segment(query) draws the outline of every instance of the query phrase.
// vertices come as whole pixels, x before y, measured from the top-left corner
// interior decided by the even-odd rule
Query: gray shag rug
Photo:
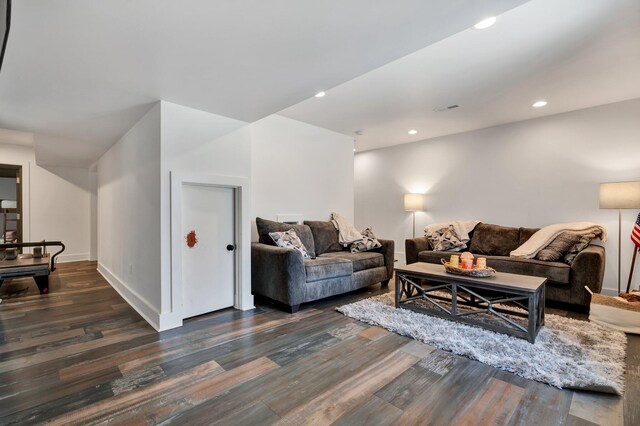
[[[545,315],[545,324],[538,333],[535,344],[522,339],[484,329],[394,307],[394,297],[392,293],[366,299],[336,308],[340,312],[347,316],[372,325],[380,326],[395,333],[409,337],[440,349],[478,361],[493,367],[513,373],[525,378],[545,383],[560,388],[587,390],[622,395],[624,388],[624,374],[627,339],[625,334],[596,324],[549,314]]]

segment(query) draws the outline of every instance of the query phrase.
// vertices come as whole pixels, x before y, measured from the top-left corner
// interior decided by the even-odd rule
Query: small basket
[[[445,259],[441,259],[441,262],[444,266],[447,273],[478,278],[486,278],[496,273],[494,269],[489,267],[480,269],[479,268],[469,269],[465,269],[457,267],[451,266]]]

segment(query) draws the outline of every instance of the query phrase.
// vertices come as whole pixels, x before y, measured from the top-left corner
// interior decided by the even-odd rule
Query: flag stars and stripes
[[[631,239],[638,248],[640,248],[640,213],[639,213],[635,224],[631,233]]]

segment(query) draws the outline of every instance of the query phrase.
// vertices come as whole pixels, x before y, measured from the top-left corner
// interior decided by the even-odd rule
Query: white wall
[[[90,256],[90,236],[91,232],[90,209],[90,196],[96,190],[89,178],[88,169],[65,167],[42,167],[36,166],[31,168],[31,240],[35,241],[44,240],[61,240],[66,246],[65,252],[58,258],[62,261],[89,260]]]
[[[89,170],[88,174],[89,178],[90,186],[92,189],[89,195],[89,207],[90,233],[89,260],[96,261],[98,258],[97,249],[98,251],[97,224],[98,224],[97,193],[98,177],[97,170]]]
[[[88,177],[88,170],[84,169],[66,167],[44,168],[36,165],[34,147],[5,144],[0,140],[0,163],[22,165],[23,217],[23,241],[60,240],[67,246],[65,252],[57,258],[61,262],[89,259],[90,253],[90,195],[95,189]]]
[[[353,178],[353,138],[345,135],[277,115],[271,115],[251,125],[252,140],[251,161],[253,195],[252,202],[253,216],[276,220],[278,214],[301,214],[305,220],[328,220],[332,210],[353,220],[354,207]],[[255,242],[258,238],[254,224],[252,237]]]
[[[640,180],[640,98],[629,101],[567,113],[357,154],[355,160],[355,186],[356,224],[360,227],[371,225],[381,238],[394,238],[399,259],[404,260],[404,240],[412,235],[411,213],[403,211],[403,192],[426,192],[426,211],[417,213],[416,220],[417,236],[426,224],[454,219],[477,219],[484,222],[510,226],[539,227],[554,223],[584,220],[603,224],[609,232],[605,287],[611,290],[617,287],[617,211],[598,209],[599,182]],[[622,255],[622,284],[626,287],[632,250],[629,234],[639,211],[623,210]],[[640,267],[636,272],[636,288],[640,278]]]
[[[175,104],[161,101],[162,116],[161,211],[162,283],[162,307],[161,328],[165,329],[181,325],[182,321],[181,309],[171,304],[177,300],[172,298],[171,255],[171,173],[179,173],[192,175],[245,178],[248,184],[242,189],[250,194],[251,161],[250,156],[251,145],[250,140],[251,135],[247,123]],[[250,226],[250,206],[243,206],[244,214],[243,223],[237,225],[246,230],[246,234],[238,244],[243,268],[241,275],[242,299],[236,307],[242,309],[253,309],[253,301],[250,284],[250,236],[248,231]]]
[[[152,325],[157,326],[161,309],[161,298],[160,285],[161,279],[160,196],[160,104],[157,103],[114,145],[98,160],[97,214],[98,218],[98,269],[118,292]]]

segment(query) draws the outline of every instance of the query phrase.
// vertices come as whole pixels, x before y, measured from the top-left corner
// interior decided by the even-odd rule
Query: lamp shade
[[[600,189],[599,206],[603,209],[640,209],[640,181],[633,182],[620,182],[600,183]]]
[[[404,207],[405,211],[420,211],[424,210],[424,194],[412,193],[404,194]]]

